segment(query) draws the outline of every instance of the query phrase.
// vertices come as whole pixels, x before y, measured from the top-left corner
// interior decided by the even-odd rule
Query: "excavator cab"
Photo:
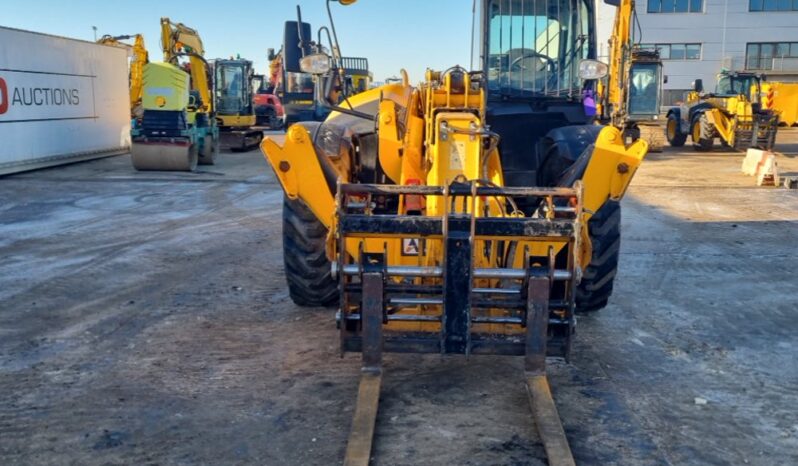
[[[262,131],[256,128],[257,119],[253,101],[253,93],[252,78],[254,74],[252,61],[240,58],[215,60],[213,64],[215,79],[216,118],[220,133],[222,146],[235,151],[247,150],[258,145],[262,139],[263,135]]]
[[[252,62],[245,60],[217,60],[215,64],[216,86],[217,116],[223,117],[227,115],[247,115],[252,113],[251,105],[252,95],[250,76],[252,72]]]
[[[659,118],[662,90],[661,85],[663,81],[662,72],[662,64],[658,51],[633,50],[629,79],[628,107],[628,116],[631,121],[648,121]]]

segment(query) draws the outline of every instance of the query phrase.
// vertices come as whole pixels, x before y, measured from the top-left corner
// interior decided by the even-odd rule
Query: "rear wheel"
[[[693,120],[693,124],[691,129],[691,133],[693,142],[693,146],[696,151],[705,152],[712,150],[714,142],[713,130],[712,125],[709,121],[705,113],[703,113]]]
[[[265,120],[270,130],[276,130],[280,129],[282,122],[276,114],[275,108],[270,108],[266,110],[265,116]]]
[[[576,311],[582,313],[598,311],[606,306],[613,290],[614,279],[617,272],[621,237],[620,233],[621,213],[620,203],[615,201],[607,201],[589,221],[589,231],[592,244],[592,258],[590,264],[584,270],[582,280],[576,290],[575,295]]]
[[[285,271],[290,297],[295,304],[305,307],[331,307],[337,305],[339,297],[337,283],[331,276],[331,265],[326,255],[326,239],[328,231],[302,200],[292,200],[285,196],[283,208],[283,244]]]
[[[676,115],[672,114],[668,116],[668,119],[666,125],[666,137],[669,143],[673,147],[683,147],[687,138],[686,134],[682,133],[679,119]]]

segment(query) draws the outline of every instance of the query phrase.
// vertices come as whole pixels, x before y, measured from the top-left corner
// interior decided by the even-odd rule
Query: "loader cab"
[[[761,83],[762,79],[761,75],[750,73],[722,73],[718,78],[718,80],[715,91],[715,95],[721,97],[730,97],[743,95],[751,101],[755,101],[761,90]]]
[[[489,96],[492,101],[566,99],[580,96],[583,86],[578,70],[581,61],[595,55],[594,27],[592,18],[593,2],[589,0],[561,0],[545,2],[537,0],[484,0],[482,25],[485,33],[479,32],[483,40],[479,54],[488,84]]]
[[[567,157],[571,163],[580,155],[585,145],[592,143],[598,130],[590,124],[595,116],[595,105],[590,97],[599,74],[586,81],[584,72],[603,67],[606,75],[606,65],[586,61],[596,58],[594,0],[482,0],[474,21],[472,52],[472,68],[483,70],[487,86],[487,124],[501,136],[500,150],[506,183],[510,186],[528,186],[532,184],[551,184],[552,180],[541,180],[539,172],[549,156],[541,145],[545,138],[586,142],[572,144]],[[552,131],[569,126],[558,135]]]

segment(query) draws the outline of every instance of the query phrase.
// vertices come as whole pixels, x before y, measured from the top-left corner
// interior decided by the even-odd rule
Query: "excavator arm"
[[[631,54],[632,45],[631,28],[634,11],[634,0],[616,0],[616,2],[606,2],[610,3],[617,3],[617,9],[614,21],[613,31],[610,37],[609,44],[610,53],[609,57],[610,67],[608,77],[608,83],[604,91],[605,93],[602,100],[605,106],[604,111],[612,113],[608,115],[614,120],[622,112],[626,101],[628,71],[629,65],[628,61]]]
[[[606,82],[599,85],[599,113],[602,123],[609,124],[621,130],[626,138],[647,140],[651,152],[661,151],[664,144],[664,134],[657,124],[661,100],[662,70],[662,63],[657,51],[642,50],[635,42],[634,32],[635,16],[635,0],[605,0],[606,3],[617,7],[613,29],[609,42],[609,70]]]
[[[173,23],[169,18],[163,17],[161,21],[161,39],[165,62],[175,64],[176,59],[180,56],[188,56],[191,68],[192,89],[198,91],[203,103],[203,110],[211,112],[212,98],[208,81],[208,65],[204,58],[205,51],[202,41],[197,31],[180,23]]]
[[[98,43],[105,45],[126,47],[132,49],[133,59],[130,65],[130,97],[131,113],[135,114],[137,109],[141,104],[143,88],[143,74],[144,66],[149,62],[149,58],[147,50],[145,46],[144,39],[140,33],[133,35],[126,35],[114,36],[106,35],[99,39]],[[121,41],[129,40],[131,39],[135,40],[132,46]]]

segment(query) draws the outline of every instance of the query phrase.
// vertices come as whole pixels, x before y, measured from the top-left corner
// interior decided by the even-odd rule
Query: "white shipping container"
[[[122,48],[101,45],[90,42],[7,28],[0,27],[0,175],[65,163],[124,153],[130,149],[130,117],[128,71],[128,51]]]

